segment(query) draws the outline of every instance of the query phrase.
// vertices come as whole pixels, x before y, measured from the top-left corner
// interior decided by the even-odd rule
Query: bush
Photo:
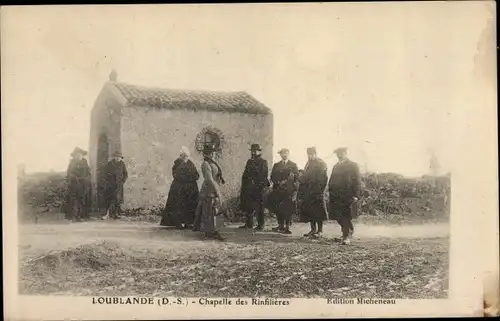
[[[361,201],[361,213],[371,215],[397,214],[400,215],[416,214],[420,212],[441,211],[440,206],[435,206],[440,200],[449,195],[451,183],[449,177],[431,177],[425,176],[421,178],[408,178],[395,174],[370,174],[363,175],[363,197]]]
[[[369,215],[383,217],[396,215],[421,217],[423,213],[427,213],[431,212],[435,215],[440,216],[445,216],[448,212],[450,208],[444,206],[443,201],[444,194],[449,196],[450,186],[450,177],[435,177],[407,178],[401,175],[389,173],[378,174],[370,173],[362,176],[362,196],[360,202],[360,215]],[[227,217],[230,221],[243,221],[245,218],[243,214],[239,209],[239,196],[226,201],[225,210]],[[274,214],[269,212],[266,208],[265,215],[268,218],[274,217]],[[298,220],[299,216],[298,210],[293,220]],[[325,196],[328,197],[327,191]]]
[[[18,204],[21,216],[49,212],[61,212],[65,199],[67,188],[65,177],[65,173],[39,173],[28,175],[18,181]]]
[[[449,212],[447,199],[449,198],[451,184],[449,176],[443,177],[432,177],[426,176],[419,178],[407,178],[397,174],[388,173],[380,174],[369,173],[362,176],[362,197],[360,201],[360,214],[378,216],[393,215],[419,216],[423,213],[437,212],[441,215]],[[28,175],[19,181],[18,191],[19,205],[21,212],[37,213],[50,212],[61,212],[66,192],[65,173],[40,173]],[[245,220],[244,214],[239,208],[239,197],[227,199],[222,210],[227,220],[234,222]],[[125,211],[124,216],[134,218],[145,216],[150,216],[153,221],[161,214],[163,204],[149,208],[138,208]],[[265,214],[266,218],[271,218],[275,215],[266,209]],[[299,216],[297,212],[294,218]]]

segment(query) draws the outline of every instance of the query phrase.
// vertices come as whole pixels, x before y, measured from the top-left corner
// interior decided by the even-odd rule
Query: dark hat
[[[287,152],[289,153],[290,152],[289,149],[285,148],[283,148],[279,150],[278,153],[279,154],[281,154]]]
[[[316,154],[317,152],[315,147],[310,147],[308,148],[307,149],[307,154],[315,153]]]
[[[335,148],[334,153],[345,152],[347,151],[347,147],[340,147],[336,149]]]
[[[203,148],[203,152],[212,152],[216,151],[215,144],[207,143],[205,144],[204,144]]]
[[[74,156],[78,153],[84,156],[84,155],[88,154],[86,153],[88,152],[78,147],[77,147],[72,151],[73,152],[69,155]]]
[[[250,150],[253,151],[262,151],[262,150],[259,144],[251,144],[251,146]]]
[[[114,157],[118,157],[123,158],[123,155],[118,151],[115,152],[111,155]]]

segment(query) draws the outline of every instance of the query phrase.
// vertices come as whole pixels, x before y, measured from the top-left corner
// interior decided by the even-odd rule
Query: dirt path
[[[166,247],[167,242],[169,249],[179,248],[181,250],[190,247],[218,247],[223,245],[217,242],[203,241],[198,234],[191,231],[181,231],[161,228],[156,224],[141,222],[109,221],[88,221],[90,222],[74,223],[26,224],[20,226],[20,250],[23,255],[30,256],[53,250],[59,250],[84,244],[105,241],[110,241],[134,247],[154,249]],[[415,239],[449,237],[449,225],[445,223],[434,224],[398,226],[385,226],[357,225],[354,240],[365,241],[375,238],[396,238]],[[257,233],[237,229],[237,225],[229,225],[222,231],[227,238],[227,243],[278,242],[282,243],[295,242],[309,242],[301,237],[310,229],[307,224],[295,223],[292,230],[293,234],[288,236],[265,231]],[[330,238],[338,236],[339,232],[339,226],[333,222],[325,225],[325,237]]]
[[[294,224],[292,236],[265,231],[257,233],[240,229],[234,225],[226,227],[222,233],[227,237],[226,242],[203,240],[199,233],[160,228],[158,224],[120,221],[91,221],[82,223],[64,223],[21,225],[20,252],[21,256],[20,291],[27,294],[96,295],[142,295],[146,293],[161,296],[253,297],[258,295],[273,297],[327,297],[337,296],[381,298],[445,298],[448,290],[448,228],[447,224],[411,226],[372,226],[359,224],[352,245],[345,248],[332,240],[339,232],[339,227],[332,223],[325,225],[325,239],[311,240],[301,237],[308,229],[307,224]]]

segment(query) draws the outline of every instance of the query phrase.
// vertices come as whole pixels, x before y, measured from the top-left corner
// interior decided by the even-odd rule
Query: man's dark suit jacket
[[[285,165],[283,161],[278,162],[274,164],[272,169],[271,176],[271,180],[273,184],[273,189],[289,193],[290,195],[297,190],[298,186],[298,169],[297,164],[289,160]],[[280,183],[285,182],[284,185]]]
[[[268,163],[260,155],[254,158],[247,161],[242,177],[242,182],[240,198],[241,208],[244,211],[251,211],[254,201],[260,201],[263,197],[263,190],[270,185],[268,178]]]
[[[295,203],[293,200],[293,195],[297,192],[298,186],[298,169],[297,164],[289,160],[286,165],[281,161],[274,164],[271,173],[271,180],[273,184],[273,189],[268,201],[268,209],[276,214],[279,219],[287,220],[291,220],[291,218],[296,209]]]

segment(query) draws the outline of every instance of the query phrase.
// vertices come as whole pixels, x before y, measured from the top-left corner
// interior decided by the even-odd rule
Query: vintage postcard
[[[498,315],[498,205],[496,49],[496,10],[494,1],[329,3],[82,6],[14,6],[1,8],[1,71],[4,306],[7,320],[39,320],[202,319],[469,316]]]

